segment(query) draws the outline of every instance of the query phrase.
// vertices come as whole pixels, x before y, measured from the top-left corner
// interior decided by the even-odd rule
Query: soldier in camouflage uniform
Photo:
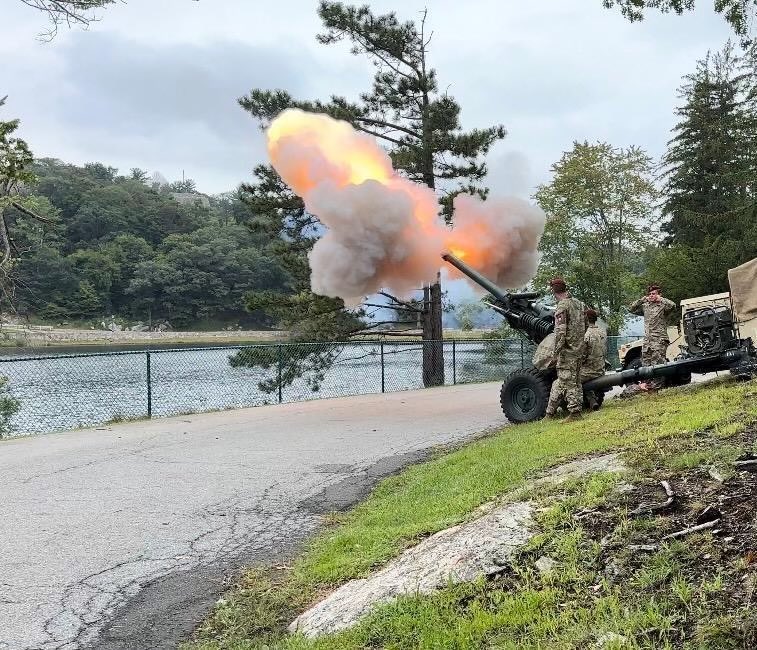
[[[585,329],[584,306],[568,293],[565,281],[561,278],[555,278],[549,282],[557,302],[555,317],[555,338],[554,355],[556,359],[557,379],[553,382],[546,411],[546,417],[554,417],[562,399],[566,400],[569,413],[566,422],[580,417],[582,405],[582,393],[579,381],[579,374]]]
[[[586,310],[585,315],[587,323],[587,327],[584,337],[584,343],[579,380],[580,384],[603,375],[605,371],[607,344],[607,332],[597,324],[598,313],[592,308]],[[599,407],[599,403],[593,391],[585,393],[586,401],[591,409],[596,411]]]
[[[630,306],[629,311],[634,314],[644,316],[645,333],[642,348],[642,365],[649,366],[666,363],[666,351],[669,344],[669,338],[667,332],[667,317],[676,307],[675,303],[661,296],[659,285],[650,285],[647,295],[637,300]],[[647,383],[647,388],[660,388],[663,382],[659,380],[653,380]]]

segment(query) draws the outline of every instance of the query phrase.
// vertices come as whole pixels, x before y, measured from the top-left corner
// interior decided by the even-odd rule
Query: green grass
[[[562,564],[557,575],[539,576],[530,568],[517,569],[512,579],[518,588],[513,591],[495,589],[487,582],[453,586],[423,598],[404,598],[381,608],[350,632],[313,642],[282,634],[287,623],[323,592],[350,579],[365,576],[420,538],[469,518],[478,506],[512,490],[534,473],[578,456],[625,449],[642,470],[661,458],[669,458],[671,468],[684,469],[729,458],[733,450],[682,449],[673,456],[666,441],[671,438],[692,442],[702,430],[720,437],[724,444],[757,417],[757,383],[720,382],[708,387],[693,387],[611,404],[575,423],[541,422],[506,428],[497,434],[407,470],[380,483],[367,500],[346,515],[334,515],[328,528],[316,537],[288,571],[276,576],[264,571],[252,571],[218,605],[189,647],[195,650],[269,648],[521,648],[572,647],[596,641],[597,628],[637,639],[641,631],[654,628],[658,636],[642,647],[667,647],[671,629],[680,623],[681,608],[699,612],[711,606],[701,585],[688,583],[676,559],[684,544],[671,544],[665,552],[652,554],[629,578],[633,599],[616,587],[592,591],[602,579],[595,567],[600,549],[571,518],[576,509],[603,501],[618,478],[601,476],[565,487],[558,501],[547,487],[541,496],[549,506],[539,517],[542,531],[524,553],[547,553]],[[620,520],[613,535],[629,537],[640,533],[641,521]],[[664,587],[668,597],[661,602],[640,595]],[[613,644],[611,639],[605,647],[638,647]],[[716,634],[703,629],[701,635]]]

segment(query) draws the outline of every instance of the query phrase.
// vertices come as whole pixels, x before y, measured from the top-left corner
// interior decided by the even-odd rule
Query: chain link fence
[[[0,357],[0,375],[8,376],[10,393],[21,405],[11,422],[12,435],[55,431],[148,417],[159,417],[324,398],[409,390],[423,388],[422,367],[423,345],[434,345],[443,355],[445,385],[501,380],[509,371],[530,365],[534,346],[525,339],[482,339],[435,342],[409,341],[367,341],[343,343],[275,344],[82,354]],[[628,337],[609,337],[608,358],[613,366],[617,366],[617,349]]]

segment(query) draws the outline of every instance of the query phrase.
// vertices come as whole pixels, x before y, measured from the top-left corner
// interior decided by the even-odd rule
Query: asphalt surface
[[[498,406],[499,384],[477,384],[428,390],[317,401],[163,419],[4,441],[0,448],[0,650],[70,650],[81,648],[132,650],[173,648],[194,629],[238,570],[246,564],[280,562],[319,527],[324,512],[346,508],[364,496],[377,480],[423,457],[434,446],[460,442],[506,422]]]

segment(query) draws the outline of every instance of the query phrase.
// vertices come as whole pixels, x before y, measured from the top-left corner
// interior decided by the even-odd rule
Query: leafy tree
[[[13,136],[19,125],[19,119],[7,121],[0,121],[0,245],[2,249],[0,253],[0,299],[4,302],[13,305],[15,292],[14,271],[18,255],[18,248],[15,243],[9,225],[9,211],[14,211],[13,220],[18,222],[19,216],[31,218],[40,223],[51,223],[50,219],[44,217],[35,212],[25,196],[27,187],[35,178],[31,168],[33,161],[33,155],[25,141]],[[0,108],[5,104],[6,98],[0,98]]]
[[[51,220],[50,224],[28,219],[12,205],[3,212],[13,238],[15,263],[9,267],[9,283],[18,288],[1,303],[4,309],[17,306],[20,312],[60,322],[72,317],[85,318],[110,314],[143,318],[149,309],[158,318],[168,318],[180,326],[192,326],[200,319],[231,319],[258,324],[266,322],[263,314],[244,311],[244,296],[248,291],[272,289],[282,285],[285,278],[280,266],[263,249],[267,239],[234,222],[241,214],[247,215],[239,198],[212,199],[209,207],[198,204],[179,205],[169,193],[155,190],[139,180],[144,174],[119,175],[116,169],[97,162],[80,167],[45,158],[32,166],[37,175],[22,187],[33,194],[18,195],[26,208]]]
[[[648,276],[661,283],[673,299],[727,291],[727,270],[757,255],[757,112],[754,100],[757,89],[754,63],[751,58],[743,60],[735,56],[729,45],[724,50],[699,62],[694,73],[686,77],[680,93],[684,104],[676,111],[680,118],[663,160],[665,187],[663,214],[667,219],[663,227],[668,236],[662,248],[652,256]]]
[[[149,180],[149,173],[139,168],[132,168],[130,171],[130,178],[143,183],[147,183]]]
[[[89,280],[81,280],[77,292],[72,296],[69,311],[74,316],[85,318],[90,318],[103,314],[103,305],[101,295]]]
[[[43,318],[58,322],[68,317],[68,297],[78,292],[78,280],[72,262],[61,254],[57,248],[43,245],[35,250],[28,256],[21,259],[18,266],[18,273],[21,279],[17,293],[18,311],[24,313],[36,313]]]
[[[486,196],[486,190],[481,184],[487,169],[481,159],[495,142],[505,136],[504,126],[496,126],[464,132],[459,122],[460,106],[452,97],[439,91],[437,76],[428,61],[430,37],[426,32],[426,13],[419,24],[399,21],[395,14],[374,15],[368,6],[358,7],[323,0],[319,4],[318,13],[325,29],[317,39],[327,45],[349,40],[353,54],[367,57],[377,69],[371,90],[361,95],[358,103],[334,95],[327,101],[297,100],[285,91],[256,89],[240,100],[240,105],[265,126],[284,109],[292,107],[324,113],[349,122],[356,128],[377,138],[387,146],[395,168],[414,180],[438,191],[445,217],[450,220],[453,196],[463,191]],[[287,243],[287,255],[298,255],[301,261],[289,263],[296,271],[296,296],[287,301],[276,301],[274,297],[252,297],[249,305],[259,308],[275,307],[275,317],[297,330],[315,333],[318,339],[341,339],[354,333],[361,312],[344,313],[342,302],[313,295],[309,289],[306,255],[318,235],[318,222],[312,215],[306,215],[300,202],[288,192],[271,169],[259,168],[255,171],[256,184],[245,186],[246,200],[257,209],[255,220],[270,232],[280,232],[282,222],[292,221],[297,239]],[[440,347],[424,346],[424,379],[431,384],[443,383],[444,370]],[[441,339],[441,293],[437,286],[431,294],[435,297],[425,314],[428,338]]]
[[[78,249],[68,257],[77,276],[81,279],[79,292],[86,300],[86,309],[83,304],[80,311],[82,315],[91,316],[102,315],[106,312],[112,312],[111,296],[114,282],[118,275],[120,270],[115,260],[104,251],[89,249]],[[92,294],[96,295],[97,300],[92,299]],[[80,288],[86,282],[86,289]],[[72,311],[76,312],[76,308],[72,305]],[[74,305],[78,304],[75,299]]]
[[[21,404],[11,393],[9,387],[9,378],[4,376],[0,376],[0,440],[12,431],[12,417],[20,410]]]
[[[583,301],[595,306],[608,322],[610,333],[616,334],[622,324],[624,307],[638,287],[638,273],[642,255],[650,239],[650,223],[657,194],[652,179],[652,160],[638,147],[617,149],[606,143],[589,144],[576,142],[571,151],[564,153],[560,160],[551,167],[555,178],[549,183],[538,187],[535,198],[549,218],[540,245],[543,256],[536,282],[544,285],[550,276],[561,275]]]
[[[184,179],[180,181],[175,181],[168,185],[167,189],[171,192],[180,193],[191,193],[196,192],[196,182],[192,179]]]
[[[603,0],[604,6],[608,8],[618,6],[624,16],[633,22],[643,20],[645,9],[655,9],[664,13],[671,12],[681,15],[685,11],[694,10],[695,0]],[[750,42],[750,27],[754,17],[757,0],[714,0],[714,10],[723,15],[734,31],[746,43]]]
[[[135,308],[143,310],[150,309],[154,317],[167,318],[173,324],[181,326],[203,319],[241,314],[244,296],[251,291],[264,291],[280,285],[283,280],[283,274],[276,261],[265,255],[254,245],[253,237],[244,226],[228,226],[224,228],[213,226],[185,235],[170,235],[163,243],[153,259],[137,264],[127,291],[135,300]]]
[[[132,299],[127,291],[139,265],[150,260],[154,257],[154,250],[145,239],[129,233],[124,233],[101,245],[97,250],[108,260],[107,264],[112,266],[110,281],[110,293],[107,302],[114,313],[128,314],[132,312]]]

